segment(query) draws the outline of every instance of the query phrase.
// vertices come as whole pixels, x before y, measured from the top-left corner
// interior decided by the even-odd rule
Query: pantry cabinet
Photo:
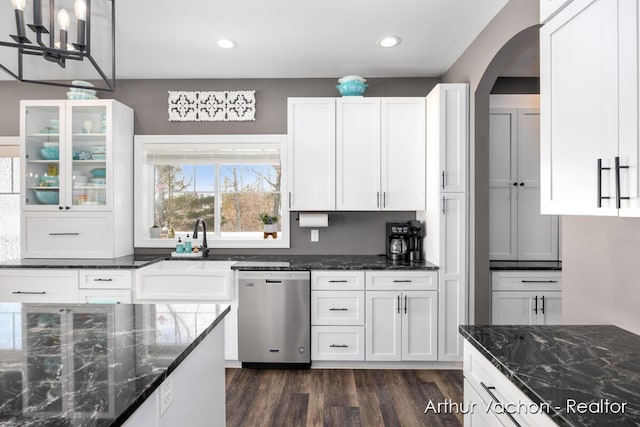
[[[543,26],[540,31],[541,55],[541,210],[547,214],[626,216],[640,216],[640,154],[638,136],[638,85],[639,9],[638,2],[631,0],[574,0]]]
[[[540,215],[540,158],[539,151],[540,141],[539,110],[535,108],[517,108],[492,108],[490,115],[490,178],[489,182],[490,202],[490,258],[494,260],[558,260],[558,217],[554,215]]]
[[[65,257],[88,258],[112,258],[132,253],[133,213],[133,110],[113,100],[70,101],[21,101],[21,156],[23,162],[21,212],[22,258],[48,258]]]
[[[288,98],[288,146],[290,170],[290,210],[338,210],[342,211],[409,210],[419,210],[425,208],[425,176],[424,167],[425,145],[425,98],[383,98],[346,97],[342,98]]]

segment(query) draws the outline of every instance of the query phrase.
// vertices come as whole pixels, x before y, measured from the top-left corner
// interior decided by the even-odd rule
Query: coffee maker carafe
[[[412,262],[418,261],[422,259],[422,254],[423,236],[422,225],[420,221],[412,220],[408,222],[409,229],[408,246],[407,253],[408,251],[408,260]]]
[[[387,257],[393,261],[406,261],[408,258],[409,238],[409,227],[407,223],[392,223],[386,223],[387,238],[386,239],[386,251]]]

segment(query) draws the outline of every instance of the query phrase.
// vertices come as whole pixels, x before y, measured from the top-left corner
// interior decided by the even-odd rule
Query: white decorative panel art
[[[256,108],[255,91],[168,91],[168,104],[169,121],[254,121]]]

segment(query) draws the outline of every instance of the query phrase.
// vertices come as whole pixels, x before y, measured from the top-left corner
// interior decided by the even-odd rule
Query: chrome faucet
[[[209,252],[209,250],[207,244],[207,240],[206,233],[207,233],[205,221],[201,218],[198,218],[195,223],[194,227],[193,236],[192,234],[193,239],[197,239],[198,237],[198,227],[201,222],[202,226],[203,232],[203,237],[202,241],[201,250],[203,253],[203,257],[207,257]]]

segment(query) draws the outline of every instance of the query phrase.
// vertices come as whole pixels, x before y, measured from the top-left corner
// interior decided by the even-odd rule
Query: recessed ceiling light
[[[220,48],[227,49],[232,49],[237,47],[237,42],[231,39],[221,38],[216,41],[216,43]]]
[[[397,46],[400,43],[401,39],[397,36],[388,36],[381,39],[379,43],[381,47],[388,48]]]

